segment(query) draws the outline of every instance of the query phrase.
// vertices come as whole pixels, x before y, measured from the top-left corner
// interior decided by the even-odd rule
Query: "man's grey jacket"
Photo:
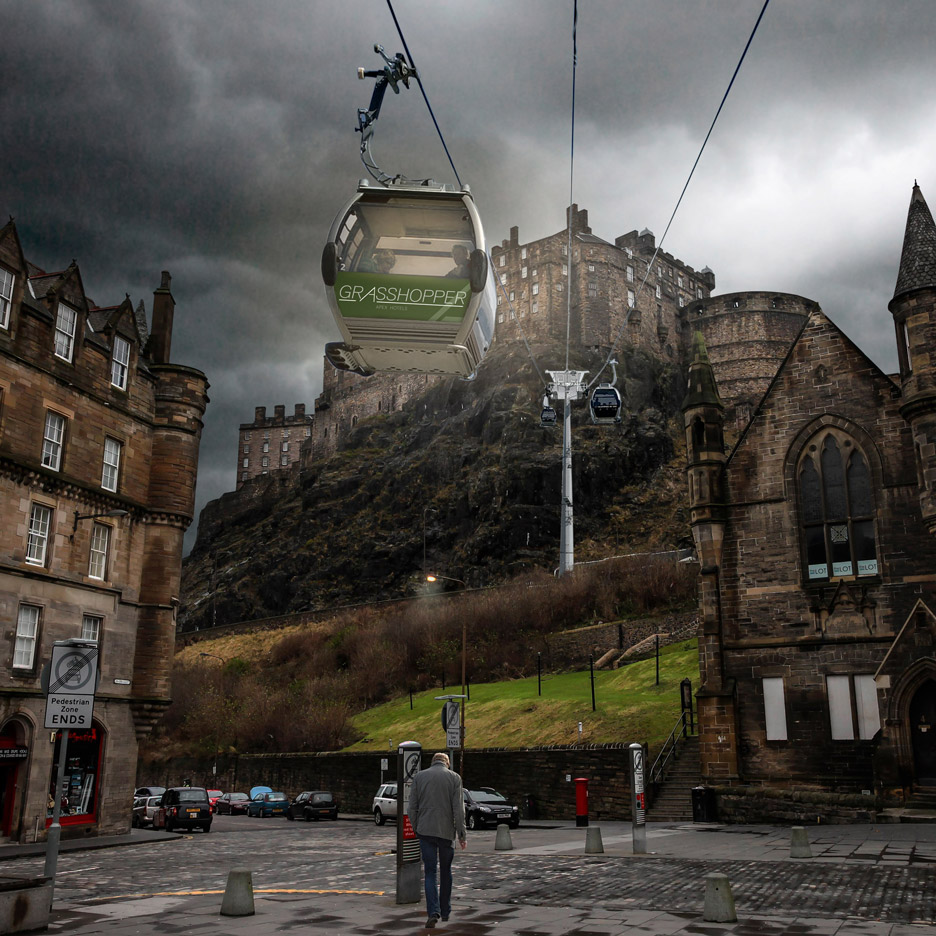
[[[438,762],[416,775],[410,789],[407,813],[417,835],[437,837],[452,840],[457,837],[461,842],[466,840],[464,809],[461,778],[442,763]]]

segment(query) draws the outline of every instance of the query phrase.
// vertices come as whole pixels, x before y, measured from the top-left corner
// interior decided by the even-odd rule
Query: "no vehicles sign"
[[[47,698],[45,728],[84,729],[91,727],[97,675],[98,647],[92,643],[81,645],[53,645],[52,656],[48,671]]]

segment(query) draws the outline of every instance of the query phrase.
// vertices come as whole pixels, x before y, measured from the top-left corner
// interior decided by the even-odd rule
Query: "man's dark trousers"
[[[451,913],[452,873],[452,865],[454,854],[454,848],[451,840],[433,836],[419,836],[420,845],[425,874],[425,891],[428,916],[439,915],[446,919]],[[437,882],[437,864],[440,869],[440,875]]]

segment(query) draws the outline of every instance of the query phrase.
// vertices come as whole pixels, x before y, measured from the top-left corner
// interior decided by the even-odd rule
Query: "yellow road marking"
[[[384,896],[386,891],[325,889],[265,888],[267,889],[253,889],[253,894],[327,894]],[[98,900],[118,900],[137,899],[160,896],[195,896],[224,894],[225,890],[189,890],[191,891],[157,892],[128,895],[120,895],[98,898]]]

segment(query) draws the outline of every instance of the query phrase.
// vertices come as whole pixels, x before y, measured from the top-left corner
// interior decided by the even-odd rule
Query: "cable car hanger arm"
[[[384,47],[376,43],[373,50],[380,55],[386,64],[384,68],[372,70],[358,69],[358,79],[373,78],[378,79],[373,91],[369,107],[365,109],[358,109],[358,126],[356,130],[366,136],[362,141],[362,152],[364,148],[367,136],[365,132],[378,118],[387,87],[390,86],[395,94],[399,94],[399,86],[400,82],[409,90],[411,77],[419,78],[416,70],[407,63],[402,52],[398,52],[392,60],[386,55]]]

